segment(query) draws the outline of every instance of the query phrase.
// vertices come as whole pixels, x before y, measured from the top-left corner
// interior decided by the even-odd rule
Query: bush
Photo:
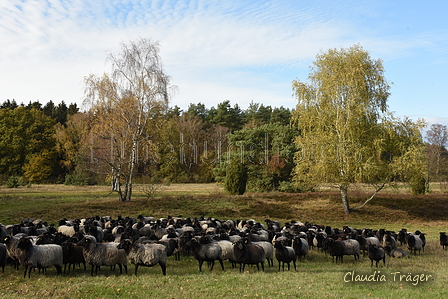
[[[412,194],[416,195],[425,194],[427,190],[427,183],[425,178],[420,176],[414,176],[416,177],[412,177],[409,182],[411,189]]]
[[[7,188],[18,188],[20,186],[18,177],[14,176],[12,176],[8,178],[6,185]]]
[[[234,163],[230,163],[227,167],[226,174],[224,182],[224,187],[227,192],[232,195],[237,195],[235,194],[241,195],[245,193],[246,189],[247,180],[248,180],[247,168],[244,164]]]
[[[88,185],[89,183],[89,175],[83,171],[77,171],[75,170],[72,174],[68,174],[66,175],[64,184],[67,185]]]

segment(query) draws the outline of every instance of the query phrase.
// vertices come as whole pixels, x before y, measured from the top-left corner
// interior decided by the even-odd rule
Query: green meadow
[[[55,223],[62,218],[74,219],[94,216],[125,216],[136,217],[140,214],[145,216],[164,217],[168,216],[197,217],[201,216],[235,220],[252,218],[262,223],[267,218],[284,222],[294,220],[338,227],[348,225],[357,228],[387,229],[397,231],[404,227],[411,231],[419,230],[427,234],[428,242],[423,253],[403,259],[386,259],[386,266],[372,267],[367,256],[361,256],[359,262],[346,255],[343,263],[335,263],[329,255],[312,249],[303,262],[297,261],[297,271],[278,271],[277,261],[274,267],[265,266],[265,272],[257,271],[257,267],[246,267],[245,273],[241,273],[225,261],[225,272],[216,265],[212,272],[206,269],[199,273],[197,261],[191,257],[182,256],[180,261],[169,257],[166,276],[162,276],[160,267],[139,268],[138,277],[133,274],[134,265],[128,265],[129,274],[121,274],[103,266],[100,275],[90,277],[90,267],[85,271],[82,267],[57,277],[54,267],[45,273],[31,272],[31,279],[23,278],[23,269],[15,270],[9,264],[0,276],[0,297],[5,298],[181,298],[446,298],[448,294],[448,249],[443,250],[439,243],[439,232],[448,230],[448,195],[434,185],[432,193],[420,196],[413,196],[398,188],[384,190],[364,208],[344,216],[338,192],[323,190],[319,192],[298,194],[272,193],[250,193],[240,196],[230,196],[225,194],[220,186],[215,184],[175,184],[168,186],[162,186],[156,196],[148,197],[143,186],[136,186],[132,202],[120,203],[114,193],[110,193],[107,187],[101,186],[78,187],[59,185],[36,185],[14,189],[0,187],[0,222],[6,225],[17,223],[23,218],[41,219],[50,223]],[[354,200],[354,204],[366,197],[366,188],[359,186],[350,195]]]

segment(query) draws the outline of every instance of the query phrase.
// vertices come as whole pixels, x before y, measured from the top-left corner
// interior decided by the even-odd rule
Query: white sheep
[[[100,269],[100,266],[104,265],[107,266],[114,266],[118,264],[120,269],[120,275],[122,272],[122,267],[124,267],[127,274],[127,256],[124,250],[117,249],[118,243],[108,242],[110,243],[98,243],[95,237],[90,235],[86,235],[82,240],[80,240],[77,244],[84,247],[84,257],[86,262],[92,266],[91,271],[91,275],[94,276],[94,268],[96,275]]]
[[[217,260],[219,261],[222,269],[224,271],[223,259],[222,254],[222,249],[218,244],[214,243],[210,243],[207,237],[203,237],[199,238],[193,238],[189,241],[190,243],[190,247],[192,251],[194,258],[198,260],[199,266],[199,270],[202,271],[202,265],[204,261],[209,262],[210,266],[210,270],[212,270],[214,266],[214,261]]]
[[[137,275],[138,267],[141,266],[151,267],[155,265],[159,264],[162,270],[163,275],[166,275],[167,253],[166,247],[164,245],[156,243],[147,243],[143,244],[139,243],[132,243],[130,239],[124,239],[119,244],[117,248],[125,251],[129,261],[130,262],[135,265],[135,275]]]
[[[19,261],[21,265],[25,267],[24,274],[24,279],[28,269],[28,277],[30,277],[31,270],[35,268],[41,269],[45,269],[54,266],[57,270],[58,275],[62,274],[63,256],[62,246],[54,244],[38,245],[32,245],[32,238],[26,237],[19,240],[17,247],[19,250]]]
[[[344,255],[353,255],[355,260],[355,262],[357,258],[359,261],[360,253],[360,245],[358,241],[353,239],[349,239],[345,240],[342,240],[342,244],[344,245]]]

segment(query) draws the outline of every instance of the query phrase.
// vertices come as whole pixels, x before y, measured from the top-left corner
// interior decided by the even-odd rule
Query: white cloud
[[[376,58],[385,58],[392,61],[398,58],[414,55],[415,49],[430,49],[443,54],[444,37],[426,33],[403,37],[395,33],[386,33],[374,24],[362,23],[364,19],[378,20],[382,15],[382,8],[373,3],[356,5],[343,1],[337,2],[267,1],[232,1],[168,0],[164,1],[124,0],[71,1],[53,0],[8,0],[0,2],[0,39],[2,43],[0,50],[0,78],[3,83],[0,92],[0,102],[14,98],[19,102],[27,102],[31,100],[81,102],[83,94],[82,78],[91,73],[100,74],[111,69],[105,63],[106,54],[120,50],[120,43],[142,37],[148,37],[161,42],[161,55],[168,73],[179,88],[179,93],[173,98],[173,103],[184,108],[190,103],[202,102],[209,106],[214,106],[226,99],[245,108],[251,100],[269,105],[294,107],[295,102],[291,95],[291,81],[297,77],[305,81],[309,65],[319,51],[331,48],[346,47],[358,42]],[[439,54],[437,60],[446,63]]]

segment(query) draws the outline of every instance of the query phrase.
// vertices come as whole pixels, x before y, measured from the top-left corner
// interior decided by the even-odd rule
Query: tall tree
[[[41,179],[46,179],[56,165],[55,154],[54,126],[55,122],[41,111],[34,109],[28,109],[21,106],[14,109],[0,109],[0,173],[8,175],[22,175],[24,166],[32,161],[37,162],[37,160],[32,158],[36,156],[40,156],[39,161],[50,167],[38,177]],[[27,169],[29,175],[32,175],[33,169]]]
[[[426,133],[426,137],[430,145],[429,145],[427,153],[428,154],[429,172],[430,176],[435,180],[441,180],[442,178],[440,176],[441,170],[447,167],[443,167],[443,154],[447,152],[446,147],[448,140],[448,131],[447,126],[440,124],[432,124],[430,128]]]
[[[234,107],[231,107],[229,99],[219,104],[216,109],[213,107],[210,109],[209,114],[210,122],[213,124],[229,128],[231,132],[241,129],[243,122],[243,112],[237,104],[234,105]]]
[[[8,108],[10,109],[14,109],[18,107],[18,105],[16,101],[13,99],[11,102],[8,98],[4,103],[0,105],[0,109]]]
[[[278,189],[282,183],[290,180],[293,167],[293,157],[296,150],[293,140],[297,137],[298,131],[294,128],[276,123],[267,124],[252,128],[248,126],[240,130],[234,132],[228,135],[229,145],[225,154],[225,159],[222,159],[222,163],[216,165],[215,173],[219,174],[224,171],[227,163],[231,160],[236,161],[245,165],[248,173],[248,179],[247,184],[249,189],[253,191],[270,191]]]
[[[308,78],[311,83],[304,83],[298,80],[293,80],[293,89],[298,101],[296,109],[293,113],[293,120],[301,135],[295,140],[299,150],[296,154],[295,178],[298,182],[314,184],[330,183],[339,189],[345,214],[356,208],[350,208],[348,193],[350,185],[357,182],[369,183],[375,186],[373,194],[358,208],[362,207],[369,201],[394,177],[403,171],[398,167],[403,159],[408,159],[408,163],[419,164],[417,158],[422,142],[420,130],[424,123],[413,123],[407,120],[403,123],[388,113],[387,104],[390,87],[384,75],[384,69],[381,60],[372,59],[367,51],[357,44],[347,49],[331,49],[317,55]],[[399,144],[398,149],[391,146],[394,142]],[[407,128],[403,132],[399,129],[403,127]],[[410,152],[415,153],[410,160]],[[409,171],[416,169],[407,167]]]
[[[160,55],[160,47],[158,43],[148,39],[140,39],[122,45],[121,51],[116,54],[109,54],[108,59],[112,65],[112,73],[101,76],[90,75],[85,80],[87,101],[91,106],[90,112],[93,120],[92,132],[109,143],[110,156],[95,157],[109,164],[112,190],[117,192],[120,201],[131,201],[133,178],[138,158],[139,145],[147,142],[145,131],[154,110],[166,109],[170,95],[170,77],[165,73]],[[124,189],[122,189],[122,179],[124,183]]]

